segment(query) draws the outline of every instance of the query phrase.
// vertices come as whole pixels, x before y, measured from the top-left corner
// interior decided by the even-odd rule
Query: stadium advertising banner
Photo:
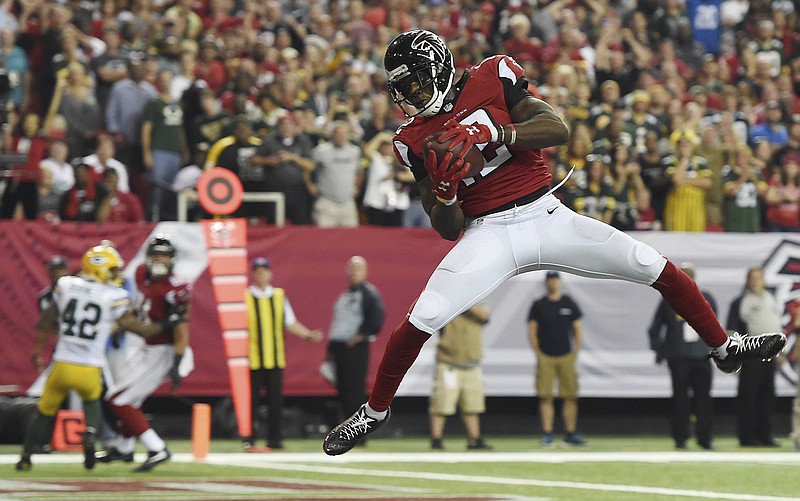
[[[190,328],[196,368],[176,393],[187,396],[230,396],[230,384],[208,262],[206,244],[199,224],[176,223],[113,225],[0,221],[0,254],[5,265],[0,268],[0,342],[5,361],[0,367],[0,385],[22,395],[36,377],[31,361],[37,315],[36,293],[48,285],[45,261],[56,253],[68,258],[71,272],[77,272],[81,253],[104,238],[113,240],[127,263],[128,276],[142,260],[147,238],[156,231],[171,235],[179,250],[176,273],[195,283]],[[351,255],[363,255],[369,263],[369,280],[379,289],[388,310],[385,327],[372,347],[370,371],[373,375],[390,333],[423,288],[428,276],[452,245],[431,230],[363,227],[356,229],[330,229],[256,226],[248,228],[248,254],[268,256],[272,263],[274,285],[284,288],[299,320],[310,328],[328,329],[335,299],[347,287],[346,264]],[[577,302],[583,311],[584,339],[578,362],[583,397],[669,397],[671,389],[667,365],[656,365],[646,332],[661,296],[653,289],[618,281],[586,279],[562,273],[563,291]],[[793,300],[800,289],[800,236],[793,234],[690,234],[651,232],[634,234],[677,263],[693,262],[699,287],[714,295],[723,324],[731,301],[743,291],[747,267],[764,266],[767,285],[782,306]],[[484,332],[486,389],[489,396],[534,396],[535,360],[527,338],[527,316],[532,302],[544,294],[544,272],[533,272],[511,279],[485,300],[493,315]],[[325,343],[311,344],[287,335],[287,367],[284,373],[285,394],[301,396],[330,395],[335,391],[318,371],[325,358]],[[428,396],[431,386],[436,341],[432,338],[399,389],[399,396]],[[715,371],[712,392],[717,397],[735,397],[737,378]],[[782,396],[793,395],[795,375],[787,362],[777,376],[777,393]]]

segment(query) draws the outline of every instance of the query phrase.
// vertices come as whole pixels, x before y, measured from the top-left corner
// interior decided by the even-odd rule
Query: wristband
[[[437,200],[443,204],[447,206],[450,206],[456,203],[457,200],[457,196],[455,196],[451,199],[450,200],[444,199],[438,196],[437,195]]]
[[[514,145],[516,141],[517,135],[516,128],[514,124],[510,124],[511,130],[511,136],[510,140],[509,145]]]
[[[505,142],[505,127],[503,126],[499,126],[498,128],[501,134],[500,135],[500,140],[498,141],[499,143],[504,144]]]
[[[499,138],[499,132],[498,127],[489,126],[488,128],[490,129],[491,133],[491,142],[498,142]]]

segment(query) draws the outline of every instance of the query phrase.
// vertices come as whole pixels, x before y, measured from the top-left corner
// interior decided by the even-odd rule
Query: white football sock
[[[731,340],[732,339],[728,338],[723,345],[712,349],[717,359],[723,360],[728,357],[727,347],[731,344]]]
[[[388,410],[382,411],[377,411],[373,409],[367,403],[365,409],[366,415],[372,418],[377,420],[381,420],[385,419],[386,415],[388,414]]]
[[[135,445],[135,437],[120,437],[115,440],[115,445],[118,451],[123,454],[126,454],[134,451]]]
[[[166,444],[156,432],[151,428],[140,435],[139,437],[146,449],[151,452],[160,452],[166,448]]]

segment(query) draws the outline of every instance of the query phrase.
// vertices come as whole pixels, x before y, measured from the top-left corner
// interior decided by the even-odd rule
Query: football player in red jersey
[[[134,303],[137,312],[143,322],[160,324],[165,327],[159,335],[145,338],[144,344],[127,359],[124,366],[119,372],[121,379],[113,382],[106,394],[106,400],[111,410],[121,423],[120,431],[122,436],[112,443],[108,443],[105,451],[97,453],[97,461],[105,463],[117,460],[132,462],[136,437],[140,439],[148,451],[148,459],[134,471],[147,471],[172,457],[164,441],[150,426],[141,408],[144,402],[165,380],[170,379],[173,391],[180,385],[182,376],[179,367],[189,345],[189,333],[188,326],[191,285],[173,274],[177,250],[167,235],[157,234],[149,241],[146,251],[145,262],[135,270],[136,296]]]
[[[407,316],[393,331],[379,366],[373,390],[367,403],[327,435],[322,448],[329,455],[343,454],[390,419],[389,406],[402,379],[431,335],[459,314],[475,305],[513,275],[536,270],[555,270],[595,278],[613,278],[651,286],[661,293],[665,301],[699,333],[722,371],[736,373],[744,359],[771,359],[783,349],[787,340],[782,333],[729,337],[692,279],[653,248],[604,223],[573,213],[552,194],[551,180],[540,149],[567,143],[569,132],[565,123],[547,103],[533,96],[521,68],[510,56],[495,55],[470,68],[456,81],[452,54],[442,39],[427,30],[413,30],[399,34],[388,46],[384,61],[390,94],[410,119],[395,133],[394,148],[399,161],[411,169],[420,186],[423,205],[439,235],[449,240],[460,240],[440,263]],[[449,142],[449,151],[439,163],[434,150],[421,151],[425,138],[441,130],[440,142]],[[473,168],[463,160],[473,144],[482,150],[486,164],[477,176],[464,178]]]

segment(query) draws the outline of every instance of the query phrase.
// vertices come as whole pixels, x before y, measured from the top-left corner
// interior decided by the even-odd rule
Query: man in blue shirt
[[[756,143],[759,138],[767,140],[771,144],[773,151],[788,142],[788,133],[786,127],[781,123],[783,115],[781,105],[777,101],[771,100],[766,103],[766,119],[763,123],[755,125],[751,129],[749,138],[751,145]]]
[[[546,295],[533,303],[529,313],[529,337],[537,359],[536,386],[543,432],[541,443],[546,446],[552,446],[554,441],[553,431],[555,409],[553,394],[553,383],[558,381],[559,395],[563,399],[562,416],[565,433],[564,442],[570,445],[585,445],[585,439],[576,431],[578,410],[577,402],[578,386],[576,366],[577,353],[580,348],[582,332],[581,310],[572,298],[562,295],[560,273],[550,270],[546,275]]]

